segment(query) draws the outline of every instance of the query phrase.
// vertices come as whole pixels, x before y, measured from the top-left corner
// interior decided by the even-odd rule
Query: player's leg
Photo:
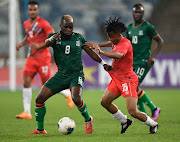
[[[144,103],[151,109],[152,115],[152,119],[155,121],[158,119],[160,111],[160,108],[154,105],[154,104],[149,98],[145,92],[141,89],[139,89],[140,95],[138,97],[138,103]],[[138,109],[141,111],[145,112],[146,114],[146,111],[144,111],[142,106]]]
[[[84,77],[82,74],[80,74],[71,81],[70,88],[73,102],[74,102],[81,114],[84,117],[85,121],[85,134],[92,134],[93,130],[93,125],[92,127],[93,120],[92,116],[89,115],[88,109],[86,104],[82,99],[82,93],[83,89]]]
[[[128,111],[131,116],[140,120],[145,124],[149,126],[150,126],[150,134],[155,134],[157,131],[158,123],[153,120],[146,114],[144,112],[138,111],[137,107],[137,103],[138,99],[134,97],[127,97],[126,100],[127,107]]]
[[[31,84],[34,77],[37,71],[36,68],[36,66],[34,65],[36,61],[32,59],[27,58],[27,60],[24,68],[23,75],[23,100],[24,112],[18,115],[16,115],[16,118],[27,119],[32,119],[31,112],[31,107],[32,91]]]
[[[154,104],[143,90],[138,88],[138,103],[140,104],[144,103],[151,109],[152,115],[153,120],[157,120],[160,112],[160,108],[159,108],[155,105]],[[134,71],[137,75],[139,79],[139,85],[140,85],[149,71],[151,67],[149,67],[148,68],[147,63],[143,63],[143,64],[134,65],[133,68]],[[146,114],[146,111],[144,105],[139,105],[138,109],[141,111],[145,112]]]
[[[59,74],[59,72],[57,72],[54,76],[45,83],[41,89],[37,97],[36,98],[36,105],[35,112],[37,124],[37,130],[36,130],[29,134],[40,134],[41,131],[42,132],[44,128],[44,119],[46,111],[46,107],[44,102],[50,97],[55,94],[66,88],[62,87],[65,82],[63,82]],[[46,133],[45,131],[44,133]]]
[[[45,58],[41,58],[43,59],[39,60],[40,67],[39,65],[38,71],[40,75],[42,83],[43,84],[50,78],[51,74],[51,58],[49,57]],[[73,108],[74,102],[72,101],[71,94],[69,90],[64,90],[59,93],[61,94],[65,97],[67,104],[69,108]]]
[[[64,90],[60,92],[59,93],[63,95],[65,97],[67,104],[70,109],[73,108],[74,104],[73,99],[72,101],[71,93],[69,89],[65,89],[67,90]]]
[[[81,114],[84,118],[85,122],[85,134],[92,134],[93,130],[92,123],[93,123],[93,119],[92,116],[89,115],[88,109],[86,104],[82,99],[82,88],[78,87],[79,86],[75,86],[71,88],[72,99],[77,107]]]
[[[51,89],[45,86],[43,86],[40,91],[37,97],[36,98],[36,104],[35,113],[37,124],[37,129],[36,129],[32,132],[28,134],[44,134],[48,133],[44,130],[44,119],[46,112],[46,107],[45,102],[49,97],[53,96],[54,93],[51,90]]]
[[[137,106],[138,110],[140,110],[142,112],[146,113],[145,107],[143,102],[141,100],[140,102],[138,98],[138,101]]]
[[[133,121],[133,120],[130,119],[120,111],[116,105],[112,103],[114,100],[118,98],[120,94],[120,90],[117,87],[113,80],[109,83],[109,84],[106,90],[105,91],[101,101],[101,105],[110,112],[113,117],[120,122],[121,122],[122,127],[121,134],[125,132],[128,127],[130,126]]]

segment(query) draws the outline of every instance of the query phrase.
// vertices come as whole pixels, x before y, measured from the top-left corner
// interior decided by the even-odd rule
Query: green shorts
[[[81,72],[79,72],[72,74],[68,76],[64,76],[59,72],[58,72],[43,85],[47,87],[50,89],[51,89],[51,91],[55,94],[61,91],[69,88],[70,89],[75,86],[77,86],[83,89],[84,79],[84,74],[82,70]]]
[[[147,62],[141,62],[143,63],[133,64],[133,70],[137,75],[139,80],[139,84],[141,84],[141,82],[142,82],[149,71],[151,67],[151,65],[149,68]]]

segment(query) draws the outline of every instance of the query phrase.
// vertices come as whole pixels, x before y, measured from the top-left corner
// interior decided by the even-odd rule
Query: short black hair
[[[39,5],[37,1],[30,1],[29,0],[28,5],[32,4],[33,5]]]
[[[143,8],[142,10],[144,11],[144,6],[142,4],[138,3],[133,6],[133,11],[134,9]]]
[[[126,31],[127,29],[124,23],[120,22],[120,19],[122,18],[118,17],[113,17],[115,18],[111,17],[110,16],[109,20],[105,21],[105,25],[106,27],[105,28],[107,33],[113,32],[116,33],[120,33],[118,32],[122,33]]]

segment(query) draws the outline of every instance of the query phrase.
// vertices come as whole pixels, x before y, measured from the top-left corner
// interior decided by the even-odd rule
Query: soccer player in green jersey
[[[44,119],[46,111],[46,108],[45,101],[52,96],[60,91],[65,89],[70,88],[71,93],[72,95],[72,99],[85,120],[85,134],[92,134],[93,130],[92,124],[93,120],[93,118],[89,115],[88,110],[86,104],[82,99],[82,94],[84,78],[83,68],[81,56],[81,50],[84,49],[87,54],[94,60],[102,64],[103,65],[105,70],[111,70],[111,66],[107,65],[94,51],[86,46],[82,45],[86,42],[86,40],[81,34],[73,32],[73,27],[74,25],[72,16],[68,15],[64,15],[61,20],[60,27],[61,27],[61,31],[57,33],[51,34],[48,37],[45,42],[46,47],[47,46],[51,46],[53,48],[54,52],[54,57],[58,70],[56,74],[44,84],[39,93],[36,99],[36,105],[35,112],[37,124],[37,129],[35,130],[31,133],[29,134],[47,134],[47,133],[44,129]]]
[[[135,4],[133,8],[133,14],[134,22],[129,25],[127,29],[127,31],[126,38],[127,38],[131,41],[133,48],[133,69],[134,71],[137,75],[139,79],[139,86],[143,80],[150,69],[154,63],[156,55],[157,55],[161,48],[163,43],[163,39],[160,36],[155,29],[153,25],[143,19],[144,13],[144,8],[142,4]],[[138,109],[141,111],[146,113],[145,106],[144,108],[144,103],[151,109],[152,113],[152,119],[155,121],[159,118],[160,108],[154,105],[152,101],[148,98],[147,94],[141,89],[138,86]],[[157,43],[155,50],[151,53],[151,44],[153,38]]]

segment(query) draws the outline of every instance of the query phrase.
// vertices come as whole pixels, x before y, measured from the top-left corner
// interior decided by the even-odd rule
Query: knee
[[[43,95],[40,93],[39,92],[38,97],[37,95],[35,102],[36,100],[36,104],[43,104],[44,103],[43,99]]]
[[[26,79],[25,77],[24,82],[24,87],[27,88],[31,87],[31,80],[30,79]]]
[[[128,109],[128,113],[133,117],[136,118],[136,115],[137,113],[135,109]]]
[[[108,106],[107,102],[106,101],[102,99],[101,101],[101,105],[105,108],[109,107]]]
[[[80,105],[82,101],[81,97],[79,96],[74,97],[74,95],[72,95],[72,99],[73,101],[76,105]]]

